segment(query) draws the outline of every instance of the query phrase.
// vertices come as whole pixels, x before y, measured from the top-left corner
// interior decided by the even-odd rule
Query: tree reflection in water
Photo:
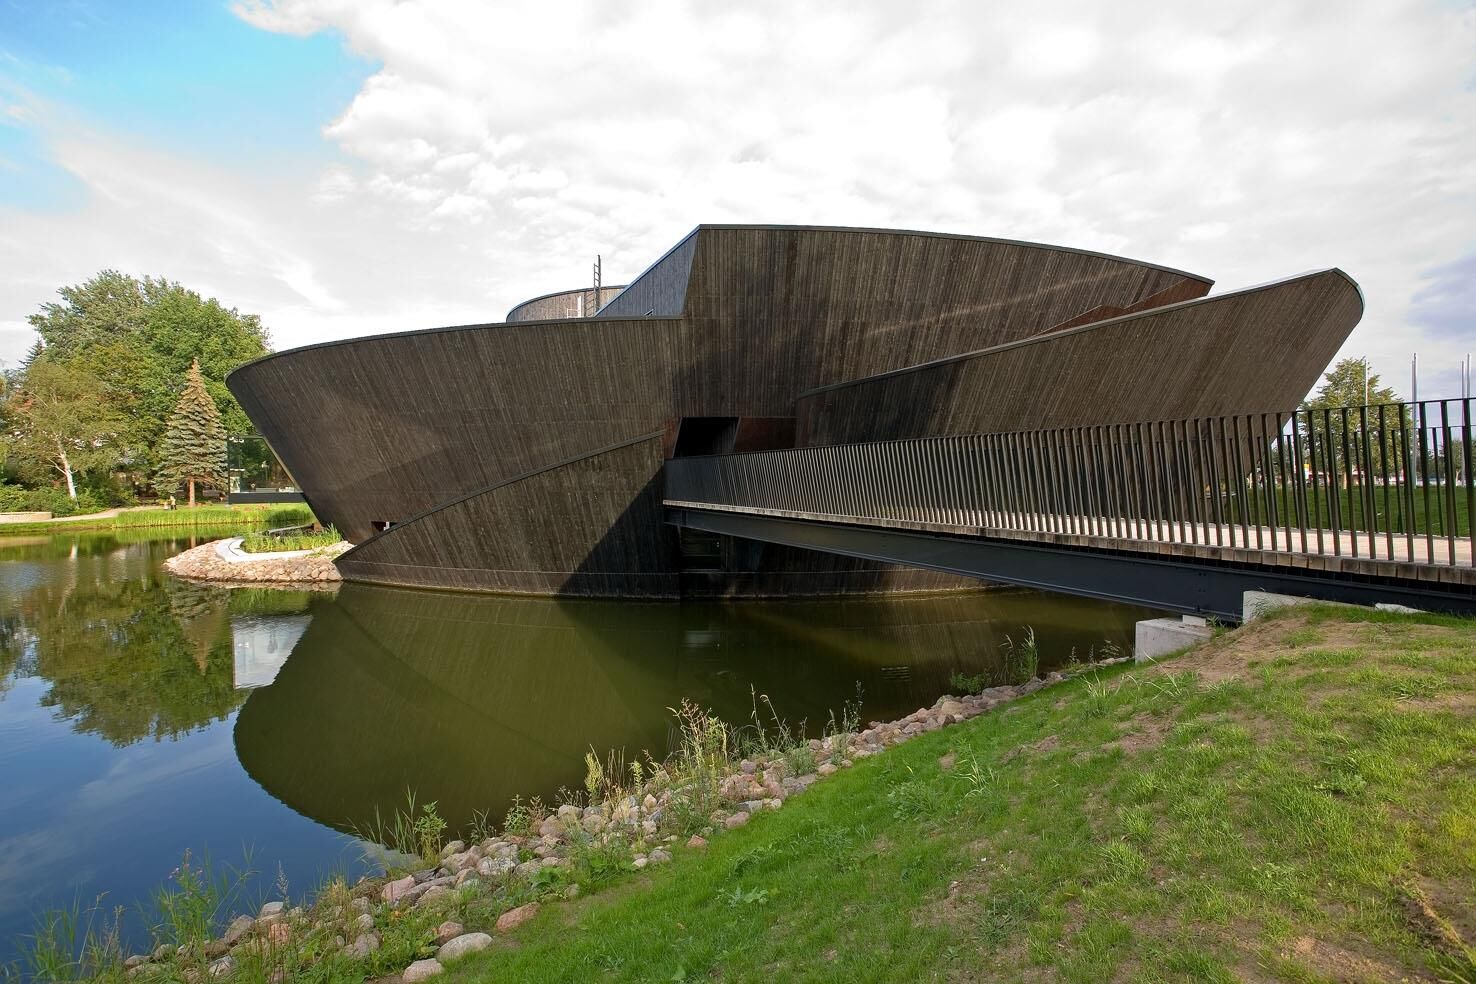
[[[39,702],[72,723],[74,731],[95,734],[120,747],[148,738],[171,739],[227,717],[244,702],[247,692],[235,690],[231,618],[241,613],[304,611],[309,597],[303,592],[234,591],[180,581],[159,572],[158,561],[187,543],[155,539],[129,543],[110,535],[82,535],[0,544],[5,580],[0,585],[0,673],[6,682],[21,677],[43,678],[49,686]]]

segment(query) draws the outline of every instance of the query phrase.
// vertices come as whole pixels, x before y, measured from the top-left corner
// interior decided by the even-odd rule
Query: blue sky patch
[[[327,160],[337,153],[322,137],[322,128],[342,112],[377,65],[348,51],[338,35],[326,32],[303,38],[261,31],[236,18],[225,3],[194,0],[87,2],[80,0],[0,0],[0,90],[19,87],[97,127],[148,142],[158,149],[233,166],[270,168],[284,161]],[[8,122],[0,127],[0,202],[64,208],[73,193],[69,177],[46,158],[40,141],[22,131],[33,126],[43,130],[58,121]]]

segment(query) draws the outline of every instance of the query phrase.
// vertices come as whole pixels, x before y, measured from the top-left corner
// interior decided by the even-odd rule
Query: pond
[[[448,594],[345,585],[336,592],[227,589],[183,583],[161,572],[161,562],[198,541],[156,532],[0,539],[0,967],[17,959],[16,936],[30,932],[36,911],[76,904],[136,909],[178,864],[184,851],[239,867],[248,854],[260,895],[282,878],[298,893],[335,871],[355,876],[366,868],[364,845],[352,835],[405,803],[408,789],[460,828],[481,811],[500,819],[515,796],[553,801],[560,787],[581,788],[585,752],[666,755],[673,745],[672,707],[689,698],[738,723],[751,719],[756,695],[766,695],[783,718],[815,735],[859,693],[862,721],[900,717],[948,692],[952,675],[996,672],[1007,637],[1019,641],[1029,626],[1038,640],[1042,670],[1129,644],[1140,609],[1016,590],[891,599],[683,604],[553,600]]]

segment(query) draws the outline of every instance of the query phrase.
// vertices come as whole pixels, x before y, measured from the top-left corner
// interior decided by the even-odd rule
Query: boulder
[[[427,959],[414,961],[402,972],[401,979],[405,984],[415,984],[440,974],[444,968],[436,959]]]
[[[478,864],[475,870],[484,877],[493,878],[505,877],[517,867],[517,862],[511,857],[500,856],[483,858]]]
[[[532,902],[504,912],[498,919],[496,923],[496,930],[500,933],[510,932],[534,918],[539,910],[538,902]]]
[[[358,936],[350,946],[346,948],[345,953],[350,957],[357,960],[366,959],[380,947],[380,939],[377,933],[367,932]]]
[[[656,848],[649,853],[648,857],[649,863],[656,864],[665,863],[671,861],[672,857],[668,850],[662,848]]]
[[[264,903],[259,912],[258,918],[263,919],[280,916],[284,913],[285,907],[285,903],[278,901]]]
[[[451,855],[461,853],[466,851],[466,844],[460,840],[453,840],[442,848],[439,857],[444,860]]]
[[[417,902],[418,905],[425,905],[452,894],[451,889],[444,885],[432,885],[421,895]]]
[[[254,918],[242,914],[232,921],[221,939],[227,947],[234,946],[250,932],[256,923]]]
[[[208,972],[210,977],[215,978],[219,978],[228,976],[235,971],[235,962],[233,957],[227,955],[211,962],[208,966]]]
[[[687,843],[688,848],[699,850],[705,849],[708,843],[705,839],[698,835],[694,834]]]
[[[397,901],[416,886],[416,881],[414,877],[408,875],[402,878],[386,883],[381,890],[381,897],[384,901],[392,903]]]
[[[470,954],[490,947],[492,943],[492,938],[488,933],[474,932],[456,936],[443,944],[437,952],[437,960],[446,963],[460,959]]]
[[[435,933],[435,940],[438,945],[443,945],[464,933],[464,926],[459,922],[448,920],[438,926]]]
[[[723,822],[726,829],[733,829],[739,827],[747,823],[749,819],[749,814],[745,812],[738,812],[727,817]]]

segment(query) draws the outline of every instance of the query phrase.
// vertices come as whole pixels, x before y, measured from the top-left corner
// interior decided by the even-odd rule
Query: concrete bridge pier
[[[1152,662],[1169,654],[1179,651],[1208,639],[1212,636],[1212,630],[1206,618],[1199,616],[1185,615],[1180,618],[1163,618],[1140,621],[1136,624],[1134,658],[1135,663]]]

